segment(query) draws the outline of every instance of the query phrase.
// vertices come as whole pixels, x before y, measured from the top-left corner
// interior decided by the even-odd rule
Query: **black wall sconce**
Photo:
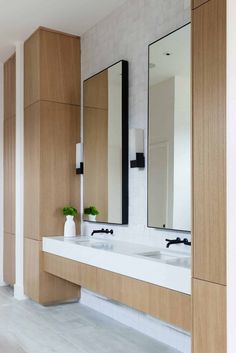
[[[141,129],[131,129],[130,132],[130,138],[131,156],[130,167],[133,168],[145,168],[145,164],[144,147],[144,131]]]
[[[83,161],[82,163],[81,161],[80,166],[79,168],[76,168],[76,174],[78,175],[83,174]]]
[[[77,175],[83,174],[84,170],[83,163],[83,145],[82,143],[78,143],[77,145],[76,143],[76,174],[79,174]]]
[[[133,168],[145,168],[145,160],[144,153],[136,153],[136,159],[131,161],[130,162],[130,167]]]

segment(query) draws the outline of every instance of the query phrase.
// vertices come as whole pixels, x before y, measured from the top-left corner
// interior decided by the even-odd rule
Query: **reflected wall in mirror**
[[[99,213],[96,218],[97,222],[107,223],[124,224],[128,224],[128,62],[124,61],[120,61],[103,71],[84,81],[84,118],[83,122],[84,150],[84,208],[94,206],[98,209]],[[86,215],[84,220],[87,220]]]
[[[190,231],[191,227],[191,83],[190,79],[191,69],[191,25],[189,24],[154,43],[149,46],[149,127],[148,150],[148,226],[152,227],[186,231]]]

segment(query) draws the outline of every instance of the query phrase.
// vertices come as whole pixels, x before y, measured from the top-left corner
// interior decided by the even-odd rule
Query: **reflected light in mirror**
[[[191,60],[191,28],[189,24],[176,31],[149,46],[149,127],[148,150],[148,226],[153,227],[187,231],[191,230],[191,109],[191,86],[190,82]]]

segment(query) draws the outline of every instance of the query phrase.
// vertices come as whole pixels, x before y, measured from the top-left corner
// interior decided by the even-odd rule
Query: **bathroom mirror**
[[[120,224],[128,224],[128,61],[120,61],[90,78],[84,81],[83,91],[84,95],[83,122],[84,156],[84,174],[83,185],[84,191],[83,195],[84,207],[95,206],[100,213],[96,217],[96,222]],[[88,216],[84,214],[84,220],[88,220]]]
[[[187,231],[191,231],[191,84],[190,80],[191,68],[191,25],[188,24],[157,41],[149,46],[149,112],[148,147],[148,226],[158,228]]]

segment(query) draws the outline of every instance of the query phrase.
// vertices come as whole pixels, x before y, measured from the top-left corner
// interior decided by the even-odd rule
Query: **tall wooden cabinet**
[[[15,54],[4,63],[4,279],[5,283],[12,285],[15,283],[15,135],[16,113],[16,59]]]
[[[226,0],[218,0],[198,1],[193,1],[192,22],[193,78],[193,293],[193,353],[226,353],[226,292],[227,288],[226,265]]]
[[[43,236],[54,236],[63,234],[64,218],[62,214],[62,207],[72,205],[80,210],[80,178],[75,172],[75,158],[76,143],[80,142],[80,38],[40,27],[25,43],[24,49],[25,65],[25,159],[25,204],[24,209],[25,263],[24,267],[25,291],[28,296],[41,303],[46,303],[65,300],[78,297],[80,292],[77,286],[58,278],[45,273],[43,269],[41,242]],[[77,219],[77,232],[80,232],[80,225]]]

